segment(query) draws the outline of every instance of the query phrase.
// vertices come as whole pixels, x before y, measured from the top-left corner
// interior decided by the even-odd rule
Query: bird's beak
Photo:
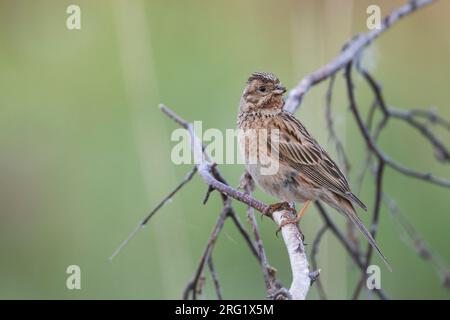
[[[282,94],[286,92],[286,88],[283,85],[279,84],[275,87],[275,90],[273,92],[276,94]]]

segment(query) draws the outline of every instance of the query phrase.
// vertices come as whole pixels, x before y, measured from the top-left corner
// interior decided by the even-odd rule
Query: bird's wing
[[[307,177],[312,183],[318,187],[323,187],[343,197],[356,204],[365,210],[367,210],[365,206],[351,191],[347,180],[336,164],[330,157],[311,136],[303,125],[291,114],[286,112],[280,114],[272,123],[274,128],[279,130],[278,148],[276,143],[271,143],[271,148],[278,151],[279,160],[296,169]]]

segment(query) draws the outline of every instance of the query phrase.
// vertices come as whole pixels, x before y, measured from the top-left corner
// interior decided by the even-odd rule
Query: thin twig
[[[432,123],[440,126],[450,131],[450,121],[447,120],[437,114],[437,112],[436,108],[431,108],[430,110],[412,109],[408,111],[411,116],[417,117],[421,117],[426,119]]]
[[[318,268],[317,260],[317,256],[319,249],[320,243],[323,237],[323,236],[328,229],[329,228],[327,224],[324,224],[319,230],[313,242],[310,257],[311,265],[313,270],[317,270]],[[317,287],[318,294],[321,300],[327,300],[327,297],[320,278],[319,276],[314,282]]]
[[[366,144],[366,157],[356,179],[356,190],[358,195],[361,191],[365,176],[368,169],[372,160],[372,156],[373,156]],[[371,106],[366,120],[366,126],[369,132],[371,132],[373,124],[373,121],[376,109],[377,109],[378,103],[377,99],[374,99],[374,101]],[[376,137],[374,137],[375,142],[376,141]]]
[[[388,208],[391,214],[396,220],[399,225],[408,238],[411,246],[413,250],[417,252],[418,256],[425,261],[430,262],[433,267],[435,271],[442,281],[442,284],[449,289],[450,289],[449,283],[446,283],[446,280],[449,274],[450,269],[447,264],[443,262],[442,258],[432,250],[419,233],[416,229],[408,220],[402,213],[396,202],[386,194],[383,194],[383,200]]]
[[[233,209],[230,213],[230,217],[234,223],[236,227],[241,234],[248,245],[250,249],[253,254],[257,259],[260,263],[260,259],[257,247],[247,231],[240,221],[237,215]]]
[[[230,204],[226,204],[222,210],[211,233],[206,247],[201,257],[200,262],[193,277],[189,283],[188,283],[183,292],[183,299],[187,300],[189,297],[190,292],[194,301],[197,297],[198,289],[198,285],[199,281],[203,274],[205,266],[211,254],[217,238],[219,234],[222,229],[230,209]]]
[[[376,187],[374,205],[374,212],[372,217],[371,228],[370,233],[375,240],[379,222],[381,207],[383,190],[382,192],[382,182],[384,166],[384,162],[379,161],[378,166],[376,173],[376,178],[375,185]],[[368,245],[366,253],[364,270],[361,275],[360,279],[353,295],[353,300],[358,299],[359,295],[361,291],[367,275],[366,271],[370,264],[373,252],[373,247],[370,245]]]
[[[135,228],[113,253],[109,258],[111,260],[129,243],[148,222],[155,213],[171,200],[172,197],[184,186],[191,180],[197,171],[197,167],[194,167],[178,185],[165,197],[161,201]]]
[[[332,94],[334,86],[335,75],[332,75],[329,80],[329,84],[326,95],[325,112],[325,117],[330,138],[335,145],[339,163],[343,168],[343,172],[345,176],[348,176],[351,168],[350,162],[341,139],[339,137],[335,130],[333,117],[332,112]],[[358,238],[356,234],[356,230],[353,223],[349,220],[347,223],[347,229],[348,237],[354,244],[356,250],[359,250]]]
[[[435,153],[438,160],[445,162],[450,161],[450,152],[441,140],[423,124],[415,119],[411,112],[406,111],[399,109],[395,109],[391,107],[388,108],[388,112],[391,117],[399,119],[404,121],[410,124],[414,128],[418,130],[430,143],[434,148]]]
[[[212,257],[211,254],[208,260],[208,265],[211,276],[213,280],[213,282],[216,294],[218,300],[223,300],[222,292],[220,283],[212,260]]]
[[[332,99],[332,94],[334,83],[335,76],[334,75],[330,77],[329,85],[326,93],[325,116],[330,139],[334,142],[339,160],[339,163],[343,166],[344,170],[344,174],[347,175],[350,170],[350,162],[349,160],[342,142],[335,130],[332,112],[332,107],[331,103]]]
[[[329,229],[336,237],[344,247],[356,266],[362,271],[364,271],[365,264],[361,257],[358,253],[353,246],[351,242],[349,242],[341,231],[337,226],[331,219],[328,214],[326,210],[323,206],[320,201],[316,201],[315,204],[325,223]],[[385,292],[381,289],[374,289],[374,291],[380,298],[387,301],[388,297]]]

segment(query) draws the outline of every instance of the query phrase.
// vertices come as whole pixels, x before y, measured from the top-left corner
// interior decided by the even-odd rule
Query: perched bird
[[[302,123],[290,113],[283,110],[284,103],[283,94],[287,91],[274,74],[263,72],[255,72],[250,76],[240,101],[237,125],[240,133],[238,137],[240,149],[246,162],[247,170],[259,187],[269,194],[283,201],[272,205],[269,210],[273,212],[282,209],[290,209],[289,202],[304,202],[303,208],[299,212],[295,219],[287,219],[285,223],[297,223],[304,213],[309,203],[315,200],[320,200],[326,203],[351,220],[390,268],[388,263],[372,236],[356,213],[354,204],[367,211],[366,206],[352,193],[347,180],[336,164],[327,153],[309,133]],[[264,174],[262,169],[264,165],[260,162],[262,158],[262,152],[266,152],[270,159],[277,162],[277,171],[270,174]],[[266,130],[267,135],[249,135],[247,132]],[[248,160],[253,156],[257,161],[252,162]],[[271,137],[273,132],[277,133],[275,138]]]

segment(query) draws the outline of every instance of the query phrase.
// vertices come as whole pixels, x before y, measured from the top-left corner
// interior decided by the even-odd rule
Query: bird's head
[[[283,99],[283,95],[286,91],[285,87],[280,82],[278,78],[273,73],[259,72],[254,72],[249,78],[241,99],[241,110],[244,109],[250,110],[251,109],[281,109],[284,103]]]

